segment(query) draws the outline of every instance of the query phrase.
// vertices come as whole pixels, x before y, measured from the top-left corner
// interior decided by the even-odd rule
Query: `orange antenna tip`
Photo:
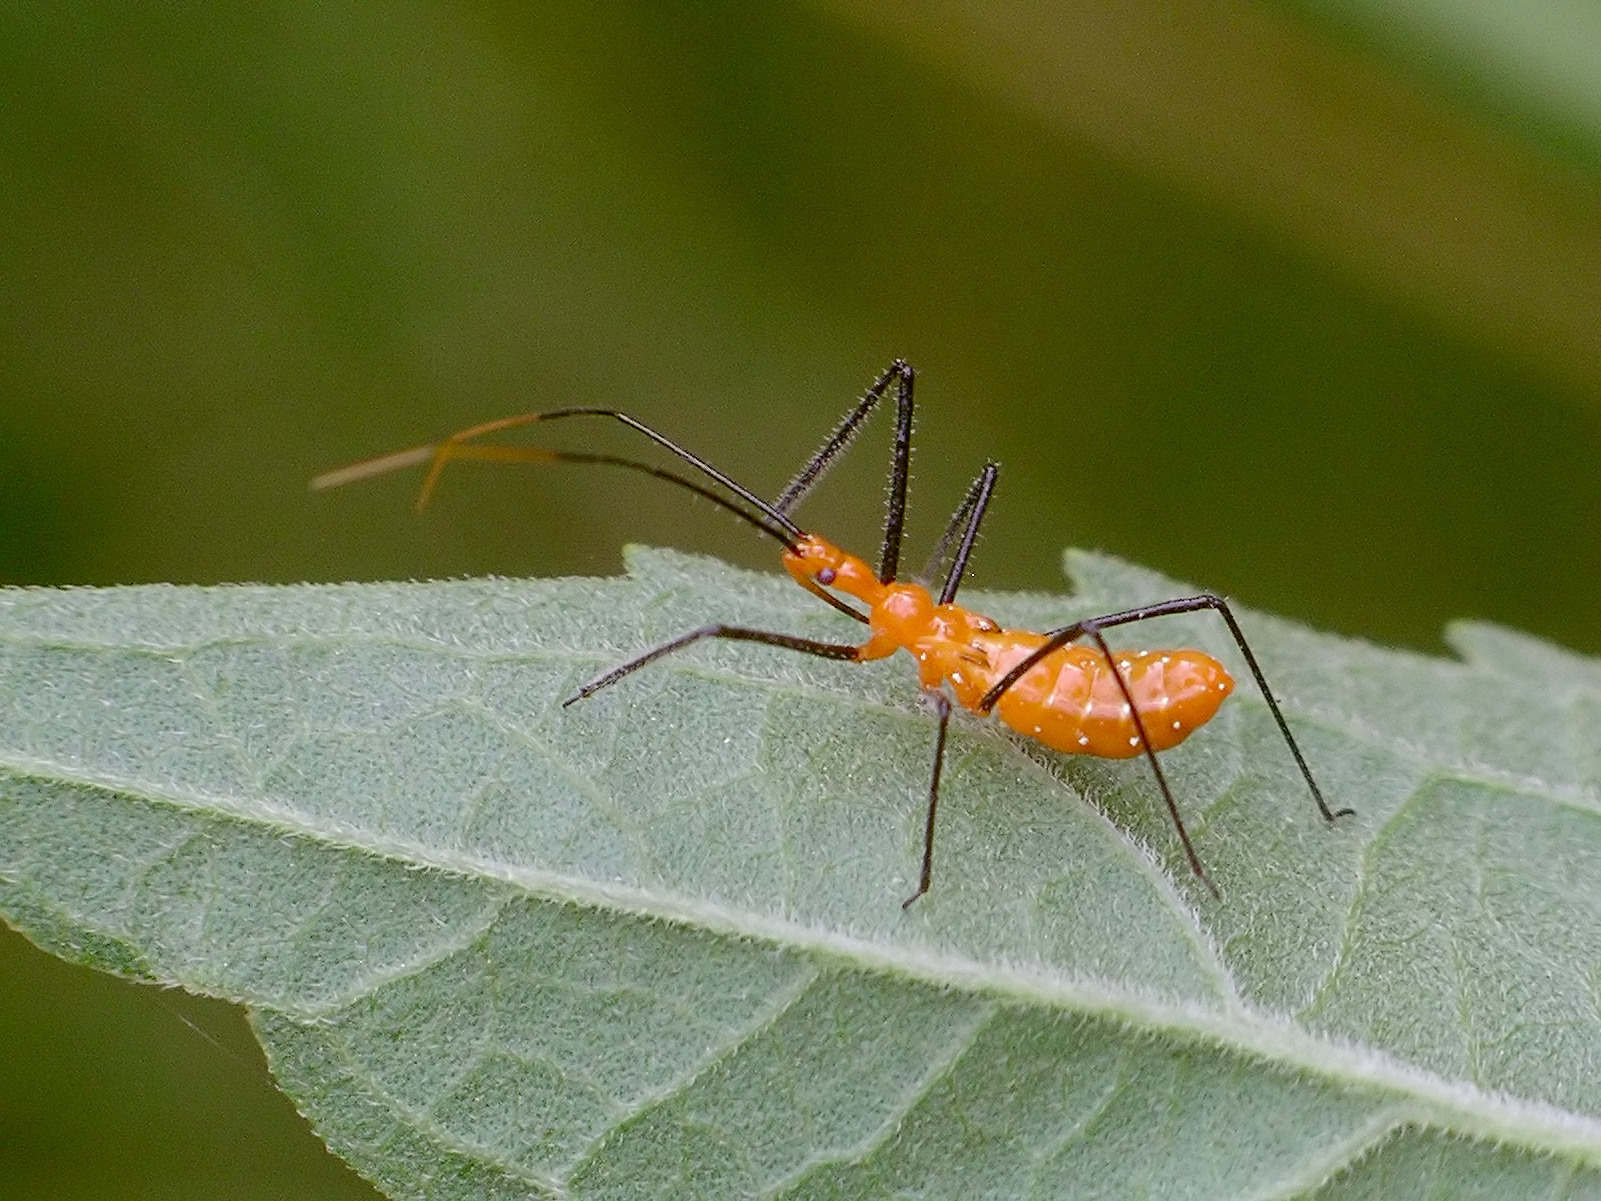
[[[355,463],[317,475],[309,483],[309,489],[315,491],[341,486],[355,481],[428,462],[434,457],[438,448],[434,446],[423,446],[392,453]]]

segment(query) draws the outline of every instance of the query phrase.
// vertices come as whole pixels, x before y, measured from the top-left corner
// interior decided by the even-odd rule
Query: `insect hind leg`
[[[1090,637],[1106,659],[1130,713],[1143,752],[1152,769],[1193,871],[1216,896],[1217,890],[1201,867],[1125,676],[1101,631],[1164,616],[1207,610],[1215,611],[1223,618],[1325,822],[1356,813],[1350,806],[1331,811],[1322,793],[1255,656],[1226,600],[1210,592],[1085,619],[1049,632],[1044,643],[1010,670],[980,701],[974,711],[986,715],[1018,680],[1047,656],[1081,638]]]
[[[1082,635],[1088,636],[1102,653],[1122,694],[1144,755],[1151,768],[1193,873],[1204,883],[1215,899],[1220,899],[1220,892],[1205,870],[1193,845],[1158,757],[1152,745],[1144,721],[1127,680],[1097,621],[1079,623]]]
[[[981,700],[976,712],[988,713],[1005,693],[1028,671],[1051,653],[1091,632],[1160,617],[1209,609],[1220,613],[1249,670],[1325,821],[1332,823],[1339,817],[1355,815],[1354,809],[1347,807],[1335,811],[1329,808],[1257,660],[1236,618],[1226,600],[1212,593],[1203,593],[1087,619],[1048,633],[1046,642],[1012,669]],[[1115,661],[1107,651],[1109,660],[1122,683]]]

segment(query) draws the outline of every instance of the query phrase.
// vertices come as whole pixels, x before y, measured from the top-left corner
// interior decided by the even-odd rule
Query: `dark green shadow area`
[[[53,1199],[155,1196],[172,1199],[297,1197],[333,1200],[377,1196],[365,1182],[321,1147],[289,1101],[269,1082],[260,1050],[238,1007],[177,992],[131,984],[48,956],[5,927],[0,927],[0,1039],[6,1050],[0,1097],[0,1122],[7,1133],[0,1151],[0,1169],[8,1199]]]

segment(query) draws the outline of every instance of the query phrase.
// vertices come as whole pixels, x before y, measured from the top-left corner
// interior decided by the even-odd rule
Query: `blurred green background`
[[[1097,546],[1331,630],[1436,651],[1449,618],[1485,616],[1601,652],[1601,15],[1560,1],[1020,3],[1005,6],[829,0],[787,5],[605,3],[118,5],[89,2],[0,9],[0,581],[23,584],[320,580],[615,571],[624,541],[670,544],[771,568],[774,548],[710,509],[608,473],[460,468],[422,518],[410,513],[415,473],[309,496],[316,471],[528,407],[623,404],[763,491],[775,493],[875,372],[899,354],[921,369],[911,562],[988,456],[1005,467],[973,578],[984,587],[1059,588],[1063,545]],[[271,1088],[237,1010],[67,968],[0,931],[0,1196],[310,1197],[364,1194]],[[806,506],[805,520],[851,546],[874,547],[887,440],[879,430]],[[605,431],[567,430],[565,444],[624,446]]]

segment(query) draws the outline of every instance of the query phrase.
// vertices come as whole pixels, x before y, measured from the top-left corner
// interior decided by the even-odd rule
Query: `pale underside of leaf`
[[[246,1002],[280,1080],[334,1148],[395,1196],[1197,1196],[1601,1196],[1601,666],[1517,634],[1477,625],[1452,632],[1461,663],[1381,650],[1247,613],[1242,619],[1328,795],[1358,815],[1325,827],[1248,683],[1213,724],[1164,757],[1198,848],[1224,893],[1216,902],[1188,873],[1145,766],[1059,757],[974,718],[953,726],[932,893],[902,912],[917,866],[933,723],[904,662],[851,666],[750,646],[702,645],[565,711],[556,703],[599,669],[710,619],[838,640],[857,629],[779,580],[668,552],[634,552],[625,579],[0,593],[0,914],[43,946],[97,967]],[[1003,623],[1038,628],[1192,590],[1102,557],[1073,556],[1076,597],[970,596]],[[1226,634],[1203,616],[1123,630],[1123,645],[1202,646],[1238,666]]]

